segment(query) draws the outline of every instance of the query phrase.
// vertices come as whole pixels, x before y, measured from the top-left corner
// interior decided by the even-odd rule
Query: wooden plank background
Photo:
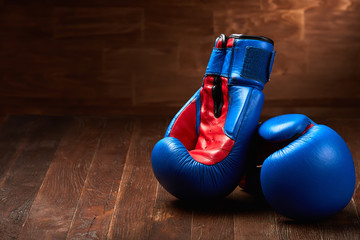
[[[117,1],[111,0],[45,1],[1,0],[0,8],[0,114],[142,114],[173,114],[196,90],[201,84],[203,75],[215,38],[221,33],[239,33],[263,35],[274,39],[277,54],[270,83],[265,88],[265,111],[281,112],[282,107],[310,107],[317,106],[331,108],[336,107],[340,110],[352,106],[360,109],[360,0],[308,0],[304,1],[262,0],[209,0],[199,1],[191,0],[175,1],[161,0]],[[305,113],[311,113],[311,109],[304,109]]]
[[[180,201],[166,191],[158,182],[153,174],[150,162],[152,148],[157,141],[161,139],[169,122],[169,117],[82,117],[10,116],[0,126],[0,239],[137,239],[193,239],[212,239],[241,240],[245,239],[312,240],[324,239],[343,240],[360,240],[360,138],[360,118],[323,118],[316,122],[328,125],[337,131],[345,140],[353,155],[357,175],[356,188],[352,199],[346,208],[333,216],[319,221],[307,222],[293,221],[273,211],[266,202],[243,191],[239,188],[222,200],[202,202]]]

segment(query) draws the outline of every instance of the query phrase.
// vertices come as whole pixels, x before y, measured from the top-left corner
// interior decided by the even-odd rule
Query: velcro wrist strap
[[[240,74],[241,77],[246,79],[259,81],[264,85],[269,79],[275,55],[275,51],[271,52],[263,49],[250,46],[247,46],[245,52],[245,56],[243,65]]]
[[[261,90],[269,80],[270,75],[274,59],[275,53],[272,42],[262,40],[255,36],[247,36],[247,38],[237,38],[232,41],[232,44],[227,44],[227,51],[221,75],[225,77],[229,78],[229,85],[248,85],[257,87]],[[231,42],[229,39],[227,43]]]

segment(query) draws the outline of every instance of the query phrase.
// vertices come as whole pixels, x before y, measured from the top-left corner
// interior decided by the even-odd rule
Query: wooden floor
[[[333,217],[319,222],[305,223],[294,222],[279,215],[263,202],[243,192],[239,188],[227,198],[219,202],[200,205],[193,205],[177,200],[166,192],[157,182],[151,170],[150,157],[153,146],[164,134],[169,119],[137,118],[50,117],[42,116],[9,116],[0,119],[0,239],[197,239],[360,239],[360,201],[359,178],[357,182],[357,189],[353,199],[345,209]],[[339,119],[333,118],[323,121],[341,134],[351,149],[359,176],[360,150],[360,118]]]

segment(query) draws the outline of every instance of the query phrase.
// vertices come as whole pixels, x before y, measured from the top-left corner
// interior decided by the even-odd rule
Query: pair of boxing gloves
[[[262,91],[269,78],[275,54],[272,40],[266,37],[235,34],[228,37],[222,34],[216,40],[205,74],[202,86],[173,118],[166,132],[165,137],[156,144],[152,152],[152,166],[155,176],[164,188],[179,199],[207,201],[224,197],[229,194],[239,185],[252,193],[259,188],[265,198],[274,209],[289,218],[305,220],[327,217],[343,209],[350,202],[355,186],[355,171],[352,156],[345,142],[335,131],[324,125],[318,125],[304,115],[294,114],[278,116],[258,124],[264,98]]]

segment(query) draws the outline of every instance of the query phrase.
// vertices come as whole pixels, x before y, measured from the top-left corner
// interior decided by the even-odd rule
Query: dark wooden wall
[[[184,0],[180,1],[154,0],[121,1],[109,0],[50,1],[0,0],[0,114],[14,113],[45,114],[173,114],[192,94],[200,85],[215,38],[220,34],[242,33],[263,35],[274,39],[277,53],[271,80],[264,91],[266,95],[265,109],[291,107],[295,110],[300,107],[318,107],[345,109],[350,106],[360,109],[360,0],[303,0],[226,0]]]

